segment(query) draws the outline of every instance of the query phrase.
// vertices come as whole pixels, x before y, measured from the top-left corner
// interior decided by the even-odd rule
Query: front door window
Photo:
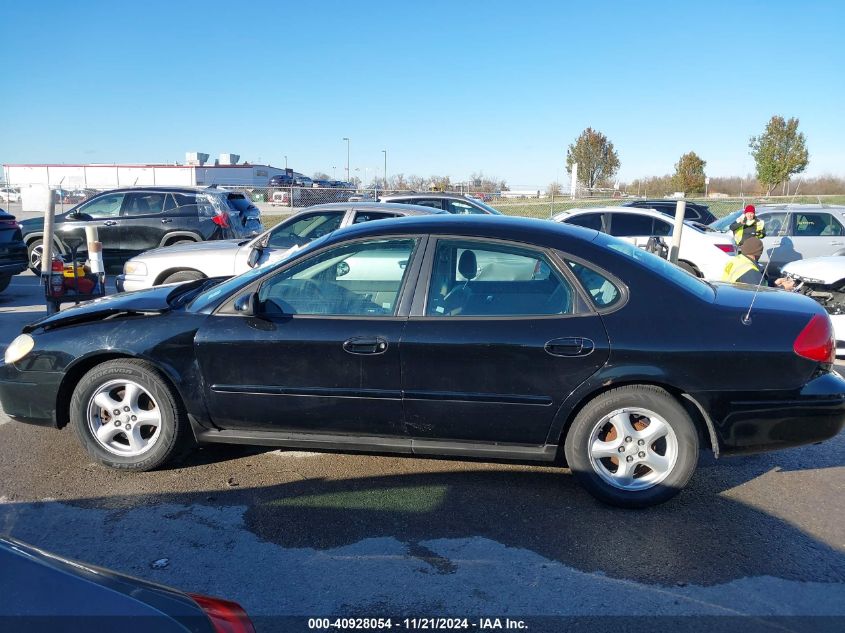
[[[377,316],[395,315],[400,292],[417,240],[409,238],[371,241],[349,244],[325,251],[281,272],[263,284],[258,292],[262,313],[269,315]]]

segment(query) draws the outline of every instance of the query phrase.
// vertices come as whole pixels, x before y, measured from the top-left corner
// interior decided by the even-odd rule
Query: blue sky
[[[0,24],[3,81],[0,90],[0,163],[183,162],[185,151],[233,152],[250,161],[290,166],[309,175],[318,170],[344,177],[347,136],[350,140],[352,169],[381,171],[386,148],[389,173],[448,175],[457,182],[476,172],[506,180],[512,186],[543,186],[565,176],[565,149],[587,125],[601,130],[614,142],[621,159],[621,180],[668,173],[683,152],[694,150],[707,161],[708,175],[744,175],[754,169],[747,145],[773,114],[799,117],[811,152],[807,175],[845,175],[845,47],[842,43],[845,3],[838,1],[630,2],[366,1],[263,1],[32,2],[6,0]]]

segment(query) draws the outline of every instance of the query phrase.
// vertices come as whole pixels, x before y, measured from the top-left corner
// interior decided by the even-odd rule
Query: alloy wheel
[[[159,439],[162,425],[161,410],[152,395],[144,387],[131,380],[121,379],[108,381],[99,387],[90,398],[87,409],[87,422],[93,438],[106,450],[113,454],[125,457],[134,457],[149,451]]]
[[[646,490],[662,482],[672,471],[678,459],[678,439],[671,425],[655,412],[640,408],[623,408],[607,414],[596,423],[590,435],[588,449],[591,467],[604,481],[616,488],[627,491]]]

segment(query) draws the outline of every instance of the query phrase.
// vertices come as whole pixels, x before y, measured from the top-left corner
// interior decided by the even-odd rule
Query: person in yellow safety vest
[[[729,228],[733,233],[737,247],[741,246],[745,239],[752,236],[761,239],[766,237],[765,226],[764,221],[756,218],[756,210],[754,206],[749,204],[744,209],[743,215],[735,222],[731,224]]]
[[[763,285],[769,285],[764,279],[763,275],[758,266],[758,261],[764,249],[763,243],[758,237],[747,237],[740,248],[740,254],[731,258],[725,267],[721,281],[733,283],[741,283],[757,285],[763,281]],[[793,279],[781,278],[775,280],[773,285],[789,291],[793,290],[795,283]]]

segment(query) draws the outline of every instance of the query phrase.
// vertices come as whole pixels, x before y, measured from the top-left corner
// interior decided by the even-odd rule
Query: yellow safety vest
[[[753,236],[760,238],[761,239],[765,224],[763,220],[757,219],[753,227]],[[751,226],[743,224],[734,232],[734,238],[737,245],[742,243],[745,228],[752,228]]]
[[[740,254],[731,258],[725,267],[722,278],[723,282],[737,283],[738,279],[750,270],[754,270],[760,272],[756,263],[745,255]]]

